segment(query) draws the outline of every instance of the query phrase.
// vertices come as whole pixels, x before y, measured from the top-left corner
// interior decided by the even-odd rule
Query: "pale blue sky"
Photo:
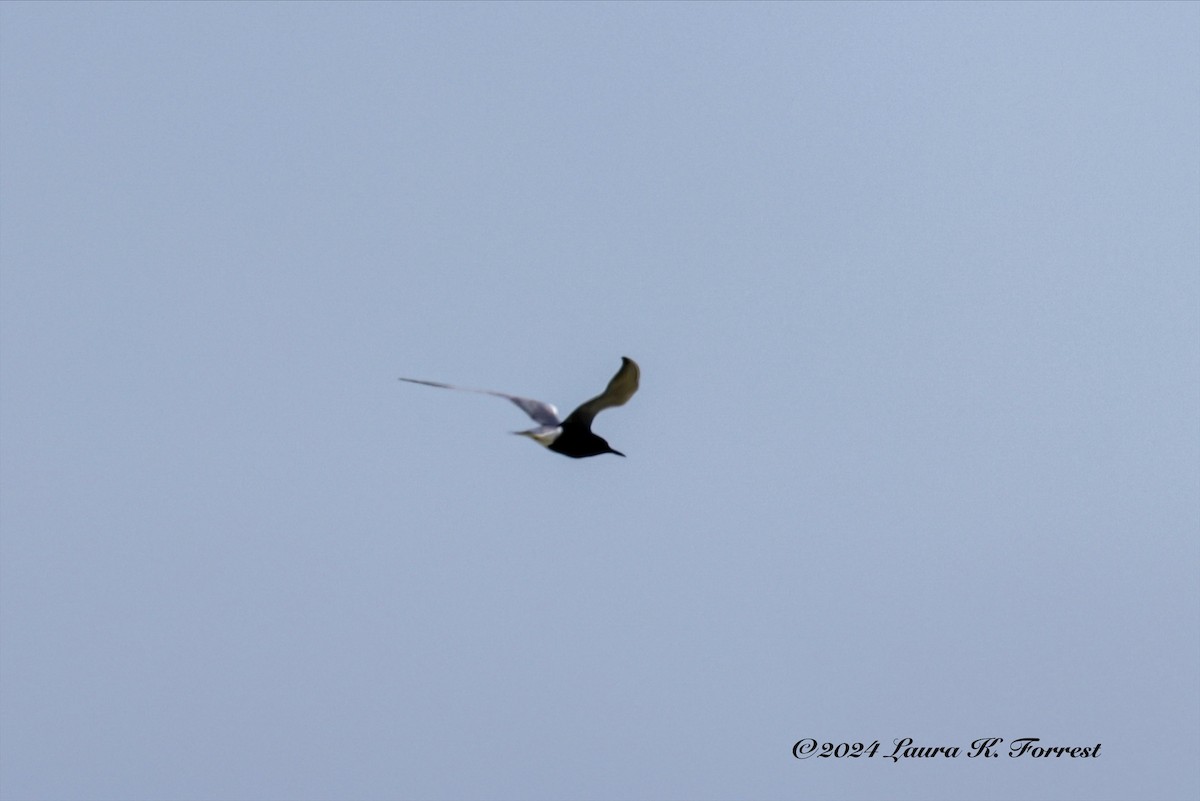
[[[2,3],[0,15],[0,794],[2,799],[1194,799],[1200,787],[1200,3],[742,4]],[[596,430],[629,456],[570,460],[508,434],[529,421],[504,401],[398,383],[401,374],[530,395],[569,409],[601,389],[626,354],[642,364],[642,388],[628,405],[597,417]],[[1052,745],[1104,745],[1099,759],[794,760],[797,739],[965,746],[978,737],[1033,737]]]

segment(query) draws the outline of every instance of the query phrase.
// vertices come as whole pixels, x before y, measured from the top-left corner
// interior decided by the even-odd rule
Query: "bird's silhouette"
[[[495,391],[460,387],[442,383],[409,378],[399,378],[403,381],[441,388],[487,394],[507,399],[519,407],[540,426],[532,429],[512,433],[528,437],[553,451],[574,458],[582,458],[608,453],[626,456],[614,449],[601,437],[591,431],[591,424],[596,415],[605,409],[625,404],[638,389],[640,374],[639,366],[629,357],[622,357],[622,365],[601,394],[583,403],[563,420],[559,421],[557,408],[552,404]]]

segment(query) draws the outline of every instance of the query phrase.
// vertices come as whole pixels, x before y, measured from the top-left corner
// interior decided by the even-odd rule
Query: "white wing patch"
[[[532,439],[543,446],[548,447],[561,435],[563,429],[559,426],[542,426],[537,428],[524,431],[512,432],[517,435],[526,436]]]

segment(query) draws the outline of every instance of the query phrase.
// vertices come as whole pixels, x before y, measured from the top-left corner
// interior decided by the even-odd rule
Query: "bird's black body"
[[[529,437],[553,451],[574,458],[583,458],[608,453],[624,456],[621,452],[614,449],[601,437],[591,431],[591,424],[597,413],[611,407],[623,405],[638,390],[641,370],[633,360],[623,356],[621,367],[608,384],[604,392],[580,405],[563,421],[559,420],[556,408],[551,404],[495,391],[473,389],[404,377],[399,380],[442,388],[476,392],[506,398],[522,409],[540,426],[534,429],[514,433]]]
[[[562,433],[552,442],[548,446],[549,450],[574,458],[582,458],[609,453],[613,453],[623,457],[624,454],[611,448],[606,440],[592,432],[588,427],[581,425],[571,425],[569,420],[562,425]]]

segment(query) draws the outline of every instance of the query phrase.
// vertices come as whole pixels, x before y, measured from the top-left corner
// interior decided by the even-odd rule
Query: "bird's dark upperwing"
[[[402,377],[398,380],[440,388],[491,395],[507,399],[519,407],[537,423],[547,426],[558,426],[562,423],[558,418],[557,410],[554,405],[535,400],[489,390],[467,388],[441,383]]]
[[[594,417],[605,409],[625,404],[637,390],[639,385],[640,369],[634,361],[627,357],[622,357],[622,366],[610,381],[603,393],[583,403],[569,415],[564,424],[582,425],[589,428]]]

